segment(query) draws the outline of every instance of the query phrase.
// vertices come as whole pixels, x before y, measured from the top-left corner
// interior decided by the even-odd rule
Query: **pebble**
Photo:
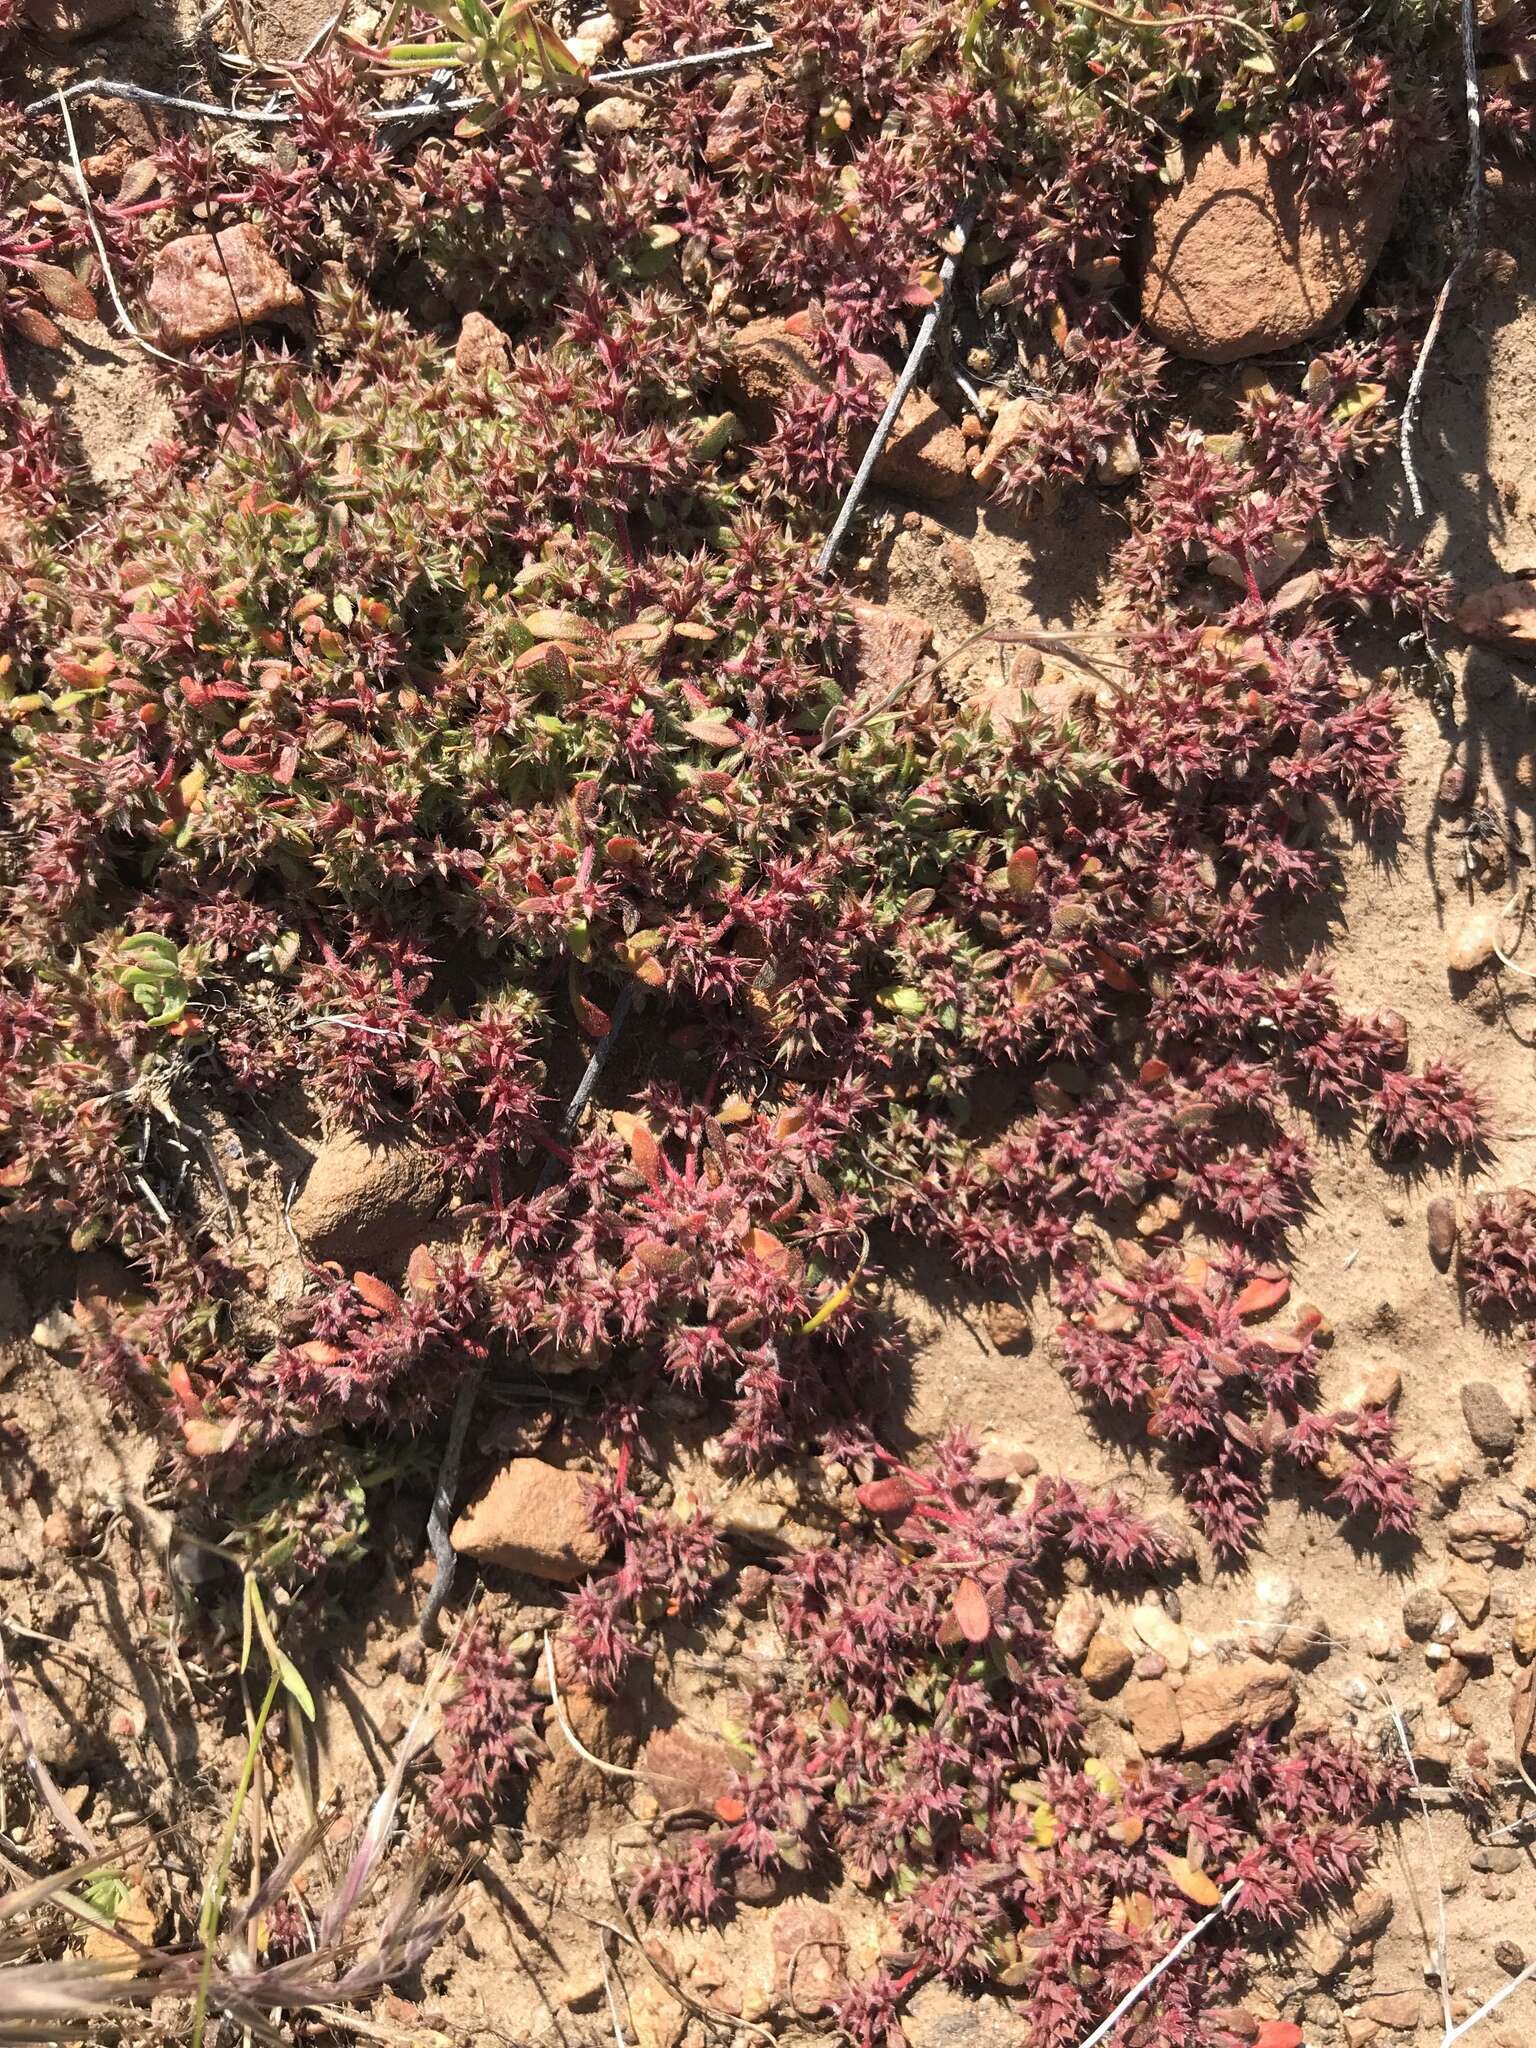
[[[1417,2030],[1425,2002],[1423,1994],[1415,1989],[1379,1995],[1366,2000],[1362,2007],[1363,2015],[1389,2030],[1410,2033]]]
[[[1467,1481],[1469,1468],[1467,1454],[1453,1448],[1446,1448],[1425,1457],[1421,1467],[1424,1476],[1444,1502],[1455,1498]]]
[[[1120,1685],[1132,1672],[1134,1661],[1131,1651],[1122,1641],[1100,1630],[1088,1644],[1082,1663],[1082,1676],[1091,1691],[1106,1695]]]
[[[1487,1614],[1491,1592],[1491,1580],[1487,1571],[1479,1564],[1461,1560],[1451,1566],[1440,1581],[1439,1591],[1468,1627],[1476,1627]]]
[[[1491,958],[1498,941],[1501,923],[1501,910],[1490,907],[1481,907],[1471,912],[1459,925],[1447,947],[1447,965],[1455,973],[1469,973],[1477,971]]]
[[[1353,1946],[1361,1946],[1378,1940],[1392,1922],[1395,1909],[1393,1896],[1384,1890],[1374,1889],[1360,1893],[1348,1923],[1349,1938]]]
[[[1144,1753],[1151,1755],[1165,1755],[1179,1747],[1182,1730],[1178,1700],[1164,1681],[1136,1679],[1124,1689],[1122,1703],[1133,1736]]]
[[[1460,1398],[1463,1414],[1469,1433],[1478,1447],[1487,1455],[1502,1458],[1513,1452],[1519,1436],[1519,1421],[1498,1389],[1487,1381],[1469,1381],[1462,1385]]]
[[[1426,1211],[1427,1238],[1432,1259],[1442,1269],[1448,1265],[1455,1251],[1458,1237],[1457,1211],[1454,1201],[1442,1195],[1431,1200]]]
[[[41,1535],[44,1548],[68,1552],[84,1550],[89,1540],[89,1529],[77,1508],[54,1509],[44,1520]]]
[[[525,1457],[511,1460],[453,1527],[450,1538],[457,1553],[559,1583],[576,1580],[601,1563],[606,1546],[586,1517],[586,1483],[580,1473]]]
[[[1498,1966],[1512,1976],[1517,1975],[1524,1969],[1526,1962],[1525,1952],[1517,1943],[1507,1940],[1501,1940],[1494,1945],[1493,1956]]]
[[[1181,1671],[1188,1669],[1190,1658],[1188,1637],[1182,1627],[1162,1608],[1145,1603],[1134,1608],[1131,1617],[1133,1631],[1145,1647],[1163,1660],[1166,1669]]]
[[[1480,1873],[1500,1875],[1508,1875],[1520,1870],[1523,1860],[1520,1849],[1508,1844],[1487,1844],[1474,1849],[1469,1859],[1471,1868]]]
[[[1297,1680],[1289,1668],[1247,1657],[1228,1665],[1210,1666],[1188,1675],[1179,1701],[1185,1753],[1194,1753],[1220,1745],[1241,1731],[1256,1732],[1284,1716],[1296,1705]]]
[[[643,102],[623,95],[614,95],[599,101],[588,109],[584,118],[588,132],[605,139],[612,139],[632,133],[644,125],[648,117],[648,108]]]
[[[165,243],[155,255],[146,302],[165,346],[178,352],[219,338],[248,324],[280,318],[303,307],[303,293],[273,256],[255,227],[242,222],[213,234],[195,233]]]
[[[1055,1646],[1063,1661],[1073,1668],[1081,1666],[1102,1619],[1103,1610],[1100,1602],[1084,1589],[1074,1589],[1064,1597],[1053,1624],[1052,1633]]]
[[[1396,1635],[1391,1623],[1383,1616],[1378,1616],[1369,1621],[1361,1635],[1361,1642],[1366,1654],[1376,1661],[1394,1661],[1398,1653]]]
[[[957,537],[951,537],[943,543],[939,550],[939,560],[957,594],[973,604],[984,596],[983,579],[973,551],[968,543]]]
[[[30,1334],[32,1343],[53,1354],[63,1353],[78,1345],[80,1333],[73,1318],[61,1307],[55,1306],[34,1324]]]
[[[1445,1707],[1455,1700],[1467,1683],[1470,1675],[1467,1666],[1462,1662],[1453,1658],[1437,1671],[1434,1690],[1436,1703]]]
[[[1456,1555],[1480,1562],[1488,1562],[1498,1549],[1524,1551],[1529,1525],[1527,1518],[1516,1509],[1500,1506],[1461,1510],[1447,1518],[1446,1531],[1448,1546]]]
[[[995,1302],[989,1304],[984,1312],[983,1320],[988,1338],[1000,1352],[1027,1352],[1033,1344],[1032,1324],[1028,1312],[1014,1303]]]
[[[1182,181],[1157,201],[1146,226],[1142,264],[1142,314],[1155,337],[1180,355],[1217,364],[1289,346],[1327,328],[1348,312],[1373,266],[1392,225],[1401,183],[1396,177],[1355,181],[1346,205],[1301,186],[1295,166],[1266,151],[1261,137],[1214,138],[1190,149]]]
[[[1306,1961],[1316,1976],[1321,1979],[1332,1977],[1344,1964],[1348,1956],[1348,1946],[1338,1933],[1327,1927],[1320,1927],[1314,1930],[1306,1947]]]
[[[1416,1585],[1405,1598],[1402,1607],[1403,1626],[1407,1634],[1416,1641],[1427,1641],[1434,1633],[1439,1621],[1443,1605],[1440,1595],[1431,1588]]]

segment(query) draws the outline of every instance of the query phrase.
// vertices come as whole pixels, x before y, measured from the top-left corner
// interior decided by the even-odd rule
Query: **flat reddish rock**
[[[845,1959],[848,1945],[836,1914],[829,1907],[813,1901],[793,1900],[778,1908],[770,1920],[770,1937],[774,1960],[774,1990],[777,1999],[800,2018],[810,2018],[827,2012],[847,1990]]]
[[[172,241],[156,254],[147,303],[167,349],[187,349],[219,338],[246,325],[276,318],[303,306],[303,294],[279,264],[255,229],[243,223],[213,235],[201,232]]]
[[[1463,634],[1529,659],[1536,659],[1536,580],[1517,578],[1470,592],[1461,598],[1454,618]]]
[[[1214,140],[1192,153],[1187,177],[1154,207],[1145,232],[1141,312],[1153,334],[1182,357],[1219,364],[1293,344],[1322,332],[1343,318],[1358,297],[1381,252],[1395,217],[1402,179],[1392,175],[1361,184],[1344,202],[1301,188],[1300,164],[1268,156],[1258,139]]]
[[[1256,1733],[1287,1714],[1295,1704],[1298,1684],[1290,1668],[1255,1658],[1244,1658],[1229,1664],[1211,1665],[1187,1674],[1178,1698],[1184,1752],[1195,1753],[1219,1746],[1244,1731]]]
[[[1126,1685],[1120,1696],[1120,1708],[1138,1745],[1145,1754],[1159,1756],[1170,1754],[1179,1747],[1182,1732],[1179,1699],[1163,1679],[1138,1679]]]
[[[578,1579],[601,1563],[606,1547],[586,1519],[584,1485],[578,1473],[522,1457],[505,1466],[486,1491],[456,1523],[450,1538],[458,1553],[559,1583]]]
[[[869,698],[877,698],[913,679],[932,641],[932,631],[927,622],[917,615],[895,606],[855,602],[853,609],[853,651],[860,684]]]
[[[651,1732],[644,1746],[640,1762],[647,1781],[664,1809],[692,1807],[708,1812],[734,1789],[739,1759],[717,1738],[680,1725]]]

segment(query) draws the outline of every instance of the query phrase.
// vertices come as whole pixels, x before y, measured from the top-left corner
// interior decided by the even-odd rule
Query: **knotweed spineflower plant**
[[[441,1766],[430,1789],[429,1812],[432,1825],[449,1839],[483,1827],[499,1812],[514,1783],[520,1781],[547,1750],[535,1725],[536,1705],[529,1678],[530,1652],[501,1643],[491,1624],[476,1621],[457,1645],[437,1746]]]
[[[163,379],[175,422],[132,481],[101,504],[57,421],[0,394],[3,841],[0,865],[0,1229],[48,1245],[122,1253],[132,1282],[81,1319],[88,1363],[168,1433],[189,1486],[433,1417],[465,1371],[521,1356],[601,1371],[620,1403],[667,1383],[724,1401],[726,1454],[748,1464],[871,1420],[890,1362],[868,1302],[882,1227],[936,1242],[966,1270],[1053,1289],[1070,1328],[1099,1313],[1105,1242],[1140,1234],[1169,1273],[1187,1231],[1231,1280],[1271,1263],[1309,1200],[1308,1110],[1373,1119],[1384,1147],[1469,1141],[1477,1100],[1435,1064],[1414,1078],[1382,1021],[1348,1017],[1318,974],[1282,978],[1251,965],[1267,916],[1331,887],[1329,813],[1371,830],[1396,814],[1398,742],[1391,693],[1355,679],[1348,638],[1363,611],[1420,631],[1444,595],[1416,561],[1326,538],[1326,516],[1347,474],[1389,441],[1388,396],[1412,345],[1386,316],[1243,399],[1233,434],[1209,438],[1172,419],[1165,365],[1129,315],[1124,269],[1159,137],[1218,105],[1255,132],[1295,108],[1284,145],[1339,173],[1343,107],[1373,153],[1431,76],[1438,46],[1328,3],[1288,26],[1241,0],[1154,32],[1127,16],[793,2],[764,61],[654,85],[651,119],[599,134],[569,97],[502,74],[503,102],[460,130],[383,141],[364,114],[372,82],[333,51],[300,68],[283,143],[175,134],[96,209],[131,297],[172,235],[250,221],[307,287],[312,331],[233,338]],[[1114,571],[1126,631],[1116,681],[1078,718],[989,712],[945,669],[871,715],[847,586],[815,571],[813,552],[875,396],[857,352],[900,353],[962,211],[975,220],[954,303],[992,348],[999,381],[1045,391],[1042,432],[1003,471],[1005,495],[1068,482],[1132,432],[1143,457]],[[424,1142],[447,1175],[444,1244],[378,1272],[310,1260],[294,1293],[275,1288],[205,1169],[209,1098],[269,1131],[300,1096],[305,1127]],[[824,383],[787,396],[760,448],[725,409],[726,358],[744,316],[803,312]],[[6,213],[8,304],[83,250],[74,188]],[[740,41],[735,11],[708,0],[654,0],[626,48],[641,57]],[[610,1074],[608,1106],[565,1134],[561,1105],[624,1000],[646,1091]],[[469,306],[506,320],[505,350],[460,373],[445,346]],[[1256,1527],[1245,1477],[1209,1509],[1224,1545]],[[1020,1112],[1006,1130],[977,1119],[1009,1090]]]
[[[1521,1187],[1487,1193],[1476,1200],[1460,1234],[1457,1250],[1457,1274],[1466,1299],[1476,1313],[1493,1324],[1536,1326],[1536,1195]]]
[[[972,1446],[952,1439],[919,1469],[867,1451],[860,1523],[834,1548],[797,1555],[775,1574],[772,1609],[787,1651],[787,1677],[749,1702],[736,1785],[708,1827],[692,1819],[633,1880],[634,1905],[665,1923],[726,1915],[739,1872],[850,1876],[887,1905],[895,1941],[876,1971],[847,1988],[836,2017],[860,2048],[898,2039],[901,2005],[927,1979],[1014,1999],[1034,2038],[1053,2048],[1079,2041],[1232,1885],[1240,1887],[1227,1914],[1147,1994],[1159,2039],[1222,2048],[1255,1939],[1296,1925],[1308,1910],[1358,1884],[1369,1860],[1365,1824],[1395,1789],[1392,1772],[1324,1737],[1244,1736],[1232,1754],[1197,1772],[1154,1760],[1117,1771],[1085,1749],[1078,1688],[1058,1661],[1050,1636],[1051,1593],[1064,1554],[1089,1555],[1100,1570],[1155,1570],[1167,1538],[1112,1496],[1095,1501],[1050,1478],[1028,1483],[1014,1505],[981,1479]]]
[[[1416,1505],[1407,1461],[1392,1455],[1393,1421],[1386,1409],[1330,1414],[1314,1412],[1322,1315],[1305,1307],[1288,1330],[1263,1323],[1287,1298],[1290,1282],[1279,1270],[1150,1257],[1137,1242],[1117,1248],[1121,1270],[1072,1289],[1076,1309],[1058,1333],[1068,1374],[1077,1387],[1111,1407],[1142,1416],[1149,1436],[1163,1446],[1190,1511],[1222,1560],[1233,1561],[1252,1543],[1266,1512],[1266,1460],[1281,1456],[1321,1470],[1332,1483],[1329,1499],[1377,1534],[1410,1528]]]

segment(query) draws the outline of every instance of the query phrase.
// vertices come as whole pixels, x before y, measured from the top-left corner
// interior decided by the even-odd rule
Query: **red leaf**
[[[772,1271],[782,1276],[792,1268],[794,1254],[771,1232],[754,1226],[748,1231],[745,1247],[749,1252]]]
[[[713,1811],[720,1820],[729,1824],[736,1824],[745,1819],[747,1810],[744,1802],[734,1795],[727,1794],[720,1797],[714,1802]]]
[[[68,270],[60,266],[44,262],[31,262],[27,267],[52,311],[77,320],[93,320],[98,310],[91,292]]]
[[[1261,2024],[1253,2048],[1305,2048],[1305,2037],[1303,2031],[1296,2023],[1285,2020],[1267,2020]]]
[[[1105,981],[1111,989],[1125,993],[1133,993],[1139,990],[1140,984],[1119,960],[1102,948],[1095,948],[1093,956]]]
[[[662,1155],[656,1139],[644,1121],[636,1121],[628,1135],[629,1147],[635,1167],[652,1188],[659,1186],[662,1178]]]
[[[1284,1276],[1273,1279],[1260,1276],[1250,1280],[1239,1292],[1233,1304],[1236,1314],[1245,1318],[1267,1313],[1278,1307],[1287,1299],[1290,1289],[1290,1279]]]
[[[406,1270],[407,1283],[412,1293],[419,1296],[429,1296],[435,1291],[440,1277],[436,1262],[428,1246],[424,1244],[419,1244],[411,1251]]]
[[[915,1494],[905,1479],[894,1476],[870,1481],[859,1487],[857,1496],[862,1507],[869,1513],[879,1516],[905,1516],[915,1504]]]
[[[383,1314],[393,1315],[399,1312],[401,1305],[399,1297],[394,1290],[381,1280],[370,1274],[359,1271],[352,1276],[354,1288],[366,1303]]]
[[[573,978],[570,990],[571,1002],[579,1027],[586,1036],[595,1039],[606,1037],[611,1025],[611,1018],[607,1013],[587,999],[576,986]]]
[[[8,309],[11,323],[24,338],[36,346],[52,349],[63,348],[64,336],[56,324],[37,308],[31,305],[21,304]]]
[[[984,1591],[976,1581],[968,1577],[962,1579],[956,1591],[952,1605],[952,1617],[967,1641],[978,1645],[985,1642],[991,1634],[992,1618]]]
[[[1025,846],[1018,849],[1011,855],[1006,865],[1007,884],[1011,892],[1018,897],[1028,896],[1034,889],[1038,878],[1039,854],[1031,847]]]

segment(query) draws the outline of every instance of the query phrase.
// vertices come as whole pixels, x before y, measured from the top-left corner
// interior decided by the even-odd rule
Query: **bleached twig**
[[[1079,2044],[1079,2048],[1096,2048],[1111,2035],[1120,2022],[1150,1988],[1192,1944],[1196,1939],[1227,1912],[1243,1888],[1241,1880],[1228,1888],[1216,1907],[1186,1931],[1164,1956],[1120,2001],[1092,2033]]]
[[[825,575],[845,537],[888,436],[917,379],[942,317],[946,314],[953,279],[970,234],[973,217],[968,211],[955,226],[956,245],[946,256],[940,270],[938,295],[918,328],[905,363],[878,422],[818,558],[816,568]]]
[[[66,101],[81,97],[124,100],[228,123],[261,126],[289,126],[298,118],[291,108],[241,108],[164,93],[128,81],[94,77],[80,80],[24,107],[22,111],[28,118],[48,110],[56,99]],[[750,43],[586,74],[585,85],[592,87],[620,86],[715,64],[721,64],[771,52],[774,46],[771,38],[761,37]],[[474,109],[485,105],[484,95],[441,100],[423,97],[402,105],[363,109],[363,117],[379,125]]]
[[[608,1958],[606,1941],[600,1939],[598,1945],[599,1959],[616,2048],[629,2048],[622,2023],[614,1981],[614,1975]]]
[[[553,1639],[546,1630],[544,1637],[544,1661],[554,1715],[562,1733],[570,1745],[582,1759],[607,1775],[643,1782],[646,1773],[601,1759],[584,1745],[573,1729],[561,1698],[556,1672]]]
[[[1470,265],[1480,239],[1484,202],[1484,179],[1482,114],[1477,65],[1478,0],[1461,0],[1461,42],[1468,129],[1468,155],[1461,230],[1455,260],[1441,287],[1414,368],[1400,423],[1400,455],[1415,516],[1424,518],[1425,505],[1415,465],[1413,445],[1422,406],[1426,376],[1450,298]]]
[[[1444,2028],[1444,2043],[1453,2039],[1453,2019],[1450,2002],[1447,1922],[1445,1900],[1438,1855],[1428,1807],[1401,1712],[1392,1696],[1382,1686],[1381,1691],[1387,1705],[1416,1797],[1435,1884],[1437,1907],[1437,1934],[1433,1959],[1437,1976]]]
[[[63,90],[58,90],[55,96],[64,124],[72,170],[79,192],[87,226],[93,242],[113,305],[128,336],[141,350],[179,370],[185,367],[178,359],[157,347],[138,331],[129,315],[119,290],[106,245],[96,220],[94,203],[82,166],[67,97]]]
[[[1444,2035],[1440,2048],[1448,2048],[1488,2016],[1516,1990],[1536,1973],[1536,1961],[1527,1965],[1507,1984],[1494,1994],[1466,2019]]]

